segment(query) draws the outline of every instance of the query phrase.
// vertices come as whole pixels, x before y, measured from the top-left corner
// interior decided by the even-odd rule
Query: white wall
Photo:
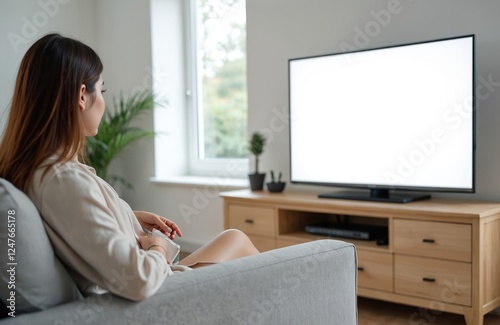
[[[474,199],[487,199],[500,200],[500,174],[497,170],[500,163],[500,129],[497,125],[500,121],[500,32],[500,21],[497,16],[500,11],[500,3],[492,0],[462,1],[368,0],[357,1],[341,0],[253,0],[247,2],[249,121],[250,130],[264,130],[273,136],[262,157],[262,169],[284,170],[284,175],[289,175],[288,124],[281,119],[288,106],[288,81],[287,60],[291,58],[341,52],[346,48],[345,44],[362,48],[375,47],[470,34],[476,34],[476,70],[478,85],[491,78],[494,84],[489,86],[489,92],[485,93],[486,86],[482,90],[484,95],[480,101],[477,113],[477,139],[476,194],[432,194],[438,196]],[[315,192],[328,191],[325,187],[307,187]],[[287,188],[307,189],[303,186],[290,186]]]
[[[96,45],[95,39],[97,27],[96,10],[96,0],[81,1],[73,0],[25,0],[21,1],[0,1],[0,132],[2,131],[7,119],[7,110],[12,94],[18,67],[24,54],[34,41],[51,32],[58,32],[66,36],[76,38],[93,47]]]

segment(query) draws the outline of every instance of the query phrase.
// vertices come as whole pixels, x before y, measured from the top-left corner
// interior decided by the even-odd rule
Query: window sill
[[[249,187],[249,183],[248,179],[242,178],[222,178],[203,176],[198,176],[180,175],[182,176],[161,177],[163,178],[151,177],[150,180],[152,183],[160,185],[167,185],[186,186],[190,187],[195,186],[216,186],[221,188],[242,189]]]

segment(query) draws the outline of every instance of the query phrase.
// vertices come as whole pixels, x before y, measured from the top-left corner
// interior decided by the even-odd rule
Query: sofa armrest
[[[83,324],[94,323],[111,325],[116,324],[330,324],[348,325],[357,323],[356,284],[356,252],[353,245],[341,241],[321,240],[269,251],[257,255],[177,274],[168,278],[156,295],[139,302],[132,302],[110,294],[88,297],[84,300],[66,304],[45,311],[22,315],[15,318],[6,320],[6,324],[34,323],[41,324]]]

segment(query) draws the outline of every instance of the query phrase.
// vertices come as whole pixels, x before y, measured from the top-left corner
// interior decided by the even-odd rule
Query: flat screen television
[[[471,193],[475,191],[475,130],[474,35],[456,37],[422,42],[311,57],[289,59],[290,151],[290,179],[292,183],[362,189],[321,194],[320,197],[398,202],[408,202],[431,197],[429,192],[458,192]]]

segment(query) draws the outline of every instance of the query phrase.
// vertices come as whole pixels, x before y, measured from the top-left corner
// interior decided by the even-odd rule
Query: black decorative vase
[[[250,187],[252,191],[262,191],[264,187],[264,183],[266,174],[265,173],[261,174],[262,173],[257,174],[253,173],[255,174],[250,174],[248,175],[250,183]]]
[[[269,191],[269,192],[276,193],[282,192],[284,190],[286,183],[284,182],[269,182],[267,183],[267,187]]]

